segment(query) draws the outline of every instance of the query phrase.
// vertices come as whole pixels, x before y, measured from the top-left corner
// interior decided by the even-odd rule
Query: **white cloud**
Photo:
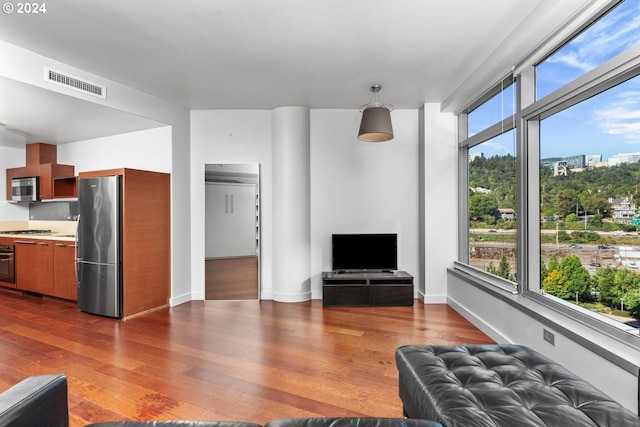
[[[586,58],[577,52],[559,52],[548,60],[551,63],[557,63],[565,65],[574,68],[576,68],[584,72],[591,70],[594,66],[592,62],[586,60]]]
[[[638,78],[635,78],[619,87],[610,90],[615,91],[609,101],[602,104],[593,113],[593,117],[605,134],[621,136],[627,140],[632,141],[636,143],[640,141],[640,92],[632,89],[628,90],[626,85],[634,85]]]
[[[555,54],[549,58],[549,62],[563,65],[586,72],[609,59],[640,41],[640,2],[626,1],[604,18],[600,20]]]

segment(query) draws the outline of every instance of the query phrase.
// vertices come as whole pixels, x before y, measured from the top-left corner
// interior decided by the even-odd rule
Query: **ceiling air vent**
[[[53,70],[45,66],[45,80],[52,83],[77,90],[91,95],[106,99],[106,86],[98,85],[69,75],[64,73]]]

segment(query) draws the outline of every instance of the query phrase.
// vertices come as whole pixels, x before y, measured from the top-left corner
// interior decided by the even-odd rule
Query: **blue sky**
[[[541,124],[541,157],[557,157],[581,154],[602,154],[604,160],[611,156],[619,153],[640,152],[640,77],[635,77],[603,93],[543,120]],[[538,99],[612,58],[640,41],[640,0],[627,0],[537,67],[537,81]],[[505,95],[498,95],[485,109],[471,112],[470,131],[474,132],[496,122],[502,117],[509,116],[513,110],[513,91],[505,91]],[[482,151],[486,157],[516,152],[513,134],[509,134],[484,143],[470,152]]]

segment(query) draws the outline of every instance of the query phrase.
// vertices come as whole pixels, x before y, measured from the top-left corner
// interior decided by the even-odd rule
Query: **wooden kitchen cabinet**
[[[78,291],[75,267],[76,246],[76,242],[60,241],[53,241],[53,296],[70,300],[77,301],[77,295]]]
[[[46,199],[77,197],[77,193],[75,176],[75,167],[71,165],[57,164],[57,145],[41,143],[32,143],[26,145],[26,166],[6,169],[6,200],[12,200],[12,192],[11,187],[13,178],[30,177],[35,176],[39,176],[39,195],[41,199],[48,200]]]
[[[77,284],[75,272],[75,242],[65,241],[57,241],[45,239],[37,239],[22,238],[13,240],[15,247],[15,265],[16,285],[17,289],[71,300],[77,300]]]
[[[48,295],[53,295],[53,241],[38,239],[14,239],[15,249],[15,272],[17,289]]]

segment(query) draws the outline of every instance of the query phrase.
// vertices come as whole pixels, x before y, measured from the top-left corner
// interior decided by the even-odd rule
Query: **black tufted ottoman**
[[[403,404],[405,415],[411,418],[425,418],[439,421],[446,427],[527,427],[531,426],[562,427],[581,427],[606,426],[617,427],[640,426],[640,419],[632,412],[626,409],[588,383],[546,357],[524,346],[512,345],[483,345],[449,346],[410,345],[397,348],[396,361],[399,372],[399,393]]]

